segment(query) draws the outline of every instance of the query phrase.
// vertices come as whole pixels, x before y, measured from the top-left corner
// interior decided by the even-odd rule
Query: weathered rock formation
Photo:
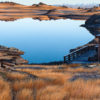
[[[25,64],[29,62],[25,60],[20,56],[24,54],[24,52],[19,50],[15,48],[10,48],[2,46],[0,46],[0,66],[2,67],[16,65],[21,64]]]

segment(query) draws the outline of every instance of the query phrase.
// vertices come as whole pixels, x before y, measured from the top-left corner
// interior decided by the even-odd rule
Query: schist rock
[[[28,62],[28,61],[23,59],[23,58],[20,56],[24,54],[24,52],[18,49],[14,48],[10,48],[2,46],[0,46],[0,59],[1,67],[5,65],[14,65],[27,64]]]

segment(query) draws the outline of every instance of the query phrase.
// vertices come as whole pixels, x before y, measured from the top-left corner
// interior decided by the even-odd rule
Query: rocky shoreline
[[[7,67],[21,64],[27,64],[28,62],[28,61],[23,59],[23,58],[20,56],[24,54],[24,52],[18,49],[14,48],[10,48],[2,46],[0,46],[0,67],[5,67],[3,68]]]

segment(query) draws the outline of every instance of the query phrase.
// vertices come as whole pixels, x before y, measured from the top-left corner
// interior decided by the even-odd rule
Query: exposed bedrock
[[[2,46],[0,46],[0,66],[3,67],[7,66],[6,67],[8,66],[12,66],[22,64],[27,64],[28,62],[28,61],[23,59],[23,58],[20,56],[24,54],[24,52],[18,49],[14,48],[10,48]]]

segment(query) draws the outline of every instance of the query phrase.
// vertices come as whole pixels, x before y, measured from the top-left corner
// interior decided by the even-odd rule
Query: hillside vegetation
[[[71,65],[54,65],[50,66],[42,65],[32,65],[16,66],[14,70],[1,70],[0,73],[0,100],[99,100],[100,98],[100,70],[99,66],[94,68],[86,68],[80,67],[84,65],[73,64]]]

